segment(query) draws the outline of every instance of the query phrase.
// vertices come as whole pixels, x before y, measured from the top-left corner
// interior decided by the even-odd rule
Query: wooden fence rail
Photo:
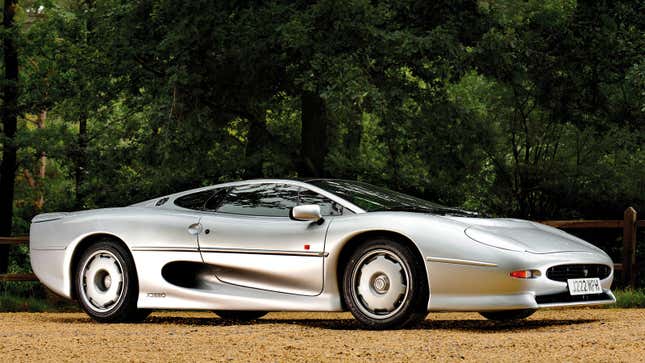
[[[0,274],[0,281],[37,281],[37,277],[32,273],[22,273],[18,274]],[[14,237],[0,237],[0,245],[10,245],[29,244],[29,236],[16,236]]]
[[[638,267],[636,257],[637,233],[639,227],[645,227],[645,220],[638,220],[636,210],[630,207],[625,210],[623,220],[559,220],[541,221],[541,223],[562,229],[597,229],[601,228],[608,229],[623,229],[623,242],[622,259],[621,263],[614,263],[615,270],[622,271],[622,284],[633,288],[636,287]]]
[[[541,221],[541,223],[562,229],[623,229],[623,257],[621,263],[614,263],[614,269],[622,272],[622,282],[624,286],[629,286],[633,288],[636,286],[636,277],[638,269],[636,252],[637,236],[637,229],[645,227],[645,220],[638,220],[636,211],[631,207],[625,210],[623,220],[553,220]],[[35,274],[0,274],[0,281],[37,281]],[[0,245],[12,245],[25,244],[29,242],[29,236],[18,236],[16,237],[0,237]]]

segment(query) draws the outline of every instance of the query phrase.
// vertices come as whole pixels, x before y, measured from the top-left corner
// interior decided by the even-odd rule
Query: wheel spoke
[[[390,289],[391,289],[389,293],[393,294],[391,295],[397,298],[404,294],[405,294],[406,290],[407,290],[407,286],[402,283],[399,283],[395,285],[392,285]]]

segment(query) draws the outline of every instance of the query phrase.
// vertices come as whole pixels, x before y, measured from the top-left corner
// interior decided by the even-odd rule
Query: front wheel
[[[418,259],[410,248],[396,241],[385,239],[375,239],[359,246],[350,258],[343,275],[343,297],[346,305],[357,320],[365,327],[371,329],[394,329],[417,323],[423,320],[427,314],[427,305],[429,296],[426,271],[422,261]]]
[[[138,289],[137,275],[133,260],[128,250],[118,243],[111,241],[102,241],[91,246],[83,253],[76,268],[75,281],[76,295],[83,310],[96,321],[113,323],[141,321],[147,317],[149,310],[137,309]]]
[[[508,321],[519,320],[524,319],[532,315],[536,310],[534,309],[519,309],[517,310],[494,311],[488,312],[480,312],[480,316],[481,315],[489,320],[498,321]]]

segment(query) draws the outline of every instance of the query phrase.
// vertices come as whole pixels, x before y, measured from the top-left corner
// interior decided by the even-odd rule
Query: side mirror
[[[302,221],[308,221],[319,222],[323,220],[321,213],[320,206],[311,204],[313,205],[300,205],[295,207],[291,209],[290,215],[291,219]]]

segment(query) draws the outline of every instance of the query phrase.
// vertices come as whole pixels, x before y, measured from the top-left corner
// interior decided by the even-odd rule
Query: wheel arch
[[[126,243],[119,237],[110,233],[100,232],[101,233],[96,233],[85,236],[76,244],[71,255],[70,262],[68,266],[70,295],[72,299],[77,299],[76,292],[76,284],[75,273],[76,267],[81,257],[86,250],[93,245],[99,242],[105,241],[109,241],[120,244],[130,255],[133,259],[132,253]]]
[[[389,230],[369,230],[354,235],[347,240],[343,245],[340,250],[339,256],[336,265],[336,281],[339,292],[342,291],[343,281],[343,271],[349,259],[354,251],[363,243],[376,238],[383,238],[392,239],[408,247],[413,253],[418,261],[423,264],[425,271],[429,298],[430,294],[430,284],[428,267],[422,254],[416,243],[409,237],[401,233]],[[341,303],[344,310],[347,310],[343,299],[341,299]]]

